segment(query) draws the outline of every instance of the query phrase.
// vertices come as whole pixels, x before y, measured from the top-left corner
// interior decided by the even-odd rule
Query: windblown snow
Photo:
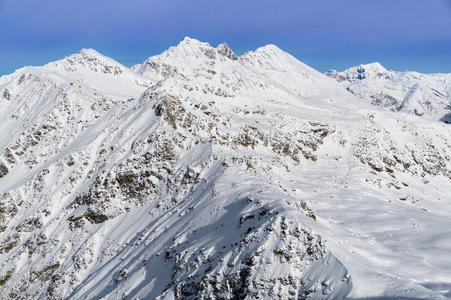
[[[356,299],[368,297],[442,299],[451,298],[451,164],[450,95],[450,74],[429,75],[388,71],[378,64],[364,65],[341,72],[320,73],[271,44],[238,56],[225,43],[215,47],[186,37],[182,42],[130,69],[90,48],[42,67],[25,67],[0,78],[0,290],[0,299]]]

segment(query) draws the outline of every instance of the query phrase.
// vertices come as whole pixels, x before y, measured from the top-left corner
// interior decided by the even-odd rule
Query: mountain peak
[[[177,46],[170,48],[197,50],[201,48],[213,48],[208,43],[199,41],[199,40],[193,38],[187,37],[186,37],[181,41],[179,42]]]
[[[176,45],[171,47],[160,55],[155,56],[150,58],[151,60],[156,57],[170,57],[179,59],[183,61],[188,57],[202,57],[204,54],[210,58],[214,55],[211,54],[216,50],[208,43],[199,41],[199,40],[188,37],[186,37]]]
[[[187,45],[199,45],[203,43],[198,40],[187,36],[183,38],[184,39],[180,41],[178,45],[180,46]]]
[[[149,84],[149,80],[142,77],[120,63],[111,58],[103,55],[93,49],[81,49],[80,51],[57,61],[49,63],[38,70],[53,74],[57,74],[71,81],[78,80],[82,80],[88,85],[95,83],[97,90],[102,91],[105,95],[127,96],[131,94],[139,93]]]
[[[267,44],[267,45],[260,47],[255,51],[261,53],[274,54],[278,54],[285,53],[284,51],[275,45],[273,44]]]
[[[357,71],[362,70],[362,72],[367,72],[376,73],[383,73],[387,71],[379,62],[375,62],[367,64],[362,64],[357,67]]]
[[[90,48],[82,48],[78,53],[85,56],[86,56],[103,57],[105,57],[104,56],[94,49]]]
[[[350,81],[357,80],[361,80],[369,78],[387,78],[389,71],[382,66],[379,62],[372,62],[374,63],[363,64],[353,67],[347,69],[342,72],[338,72],[334,70],[331,70],[325,74],[331,77],[333,77],[339,81],[347,80]]]
[[[224,56],[230,58],[228,59],[236,60],[238,59],[234,52],[232,50],[225,41],[224,43],[218,45],[216,49],[218,52],[220,54]]]
[[[91,64],[112,65],[117,66],[122,68],[123,67],[120,63],[109,57],[105,56],[94,49],[90,48],[82,48],[80,51],[64,58],[62,61],[68,62],[71,64],[86,64],[93,65]]]
[[[449,227],[451,176],[451,132],[449,126],[436,121],[449,122],[449,81],[443,76],[419,76],[388,71],[377,77],[380,64],[357,66],[347,71],[351,79],[340,85],[272,44],[230,60],[233,53],[226,43],[214,47],[186,37],[179,44],[135,67],[133,71],[89,48],[43,67],[31,67],[0,79],[0,292],[15,298],[98,299],[116,299],[118,295],[138,299],[210,299],[219,294],[221,298],[275,298],[346,299],[349,294],[357,298],[414,295],[424,299],[442,299],[446,296],[435,285],[429,288],[424,282],[428,281],[451,285],[451,271],[446,261],[451,261]],[[418,270],[412,259],[430,262]],[[437,241],[428,250],[424,245],[430,241]],[[405,241],[401,252],[397,241]],[[376,280],[377,288],[367,291]],[[358,75],[371,76],[360,81]]]

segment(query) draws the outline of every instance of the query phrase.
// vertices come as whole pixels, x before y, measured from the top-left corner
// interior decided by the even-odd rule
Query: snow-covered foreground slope
[[[332,299],[398,296],[429,299],[443,299],[451,296],[451,197],[451,134],[449,125],[406,114],[381,110],[359,100],[334,80],[319,73],[271,44],[237,57],[225,43],[216,47],[187,38],[177,46],[130,69],[89,49],[44,67],[27,67],[0,79],[0,223],[0,296],[5,299],[140,299],[255,298]]]
[[[445,74],[423,74],[415,72],[399,72],[387,70],[377,62],[350,68],[342,72],[338,72],[334,70],[328,72],[327,75],[335,79],[346,87],[348,91],[375,105],[387,108],[394,111],[400,111],[412,113],[433,120],[439,120],[447,123],[451,123],[451,73]]]

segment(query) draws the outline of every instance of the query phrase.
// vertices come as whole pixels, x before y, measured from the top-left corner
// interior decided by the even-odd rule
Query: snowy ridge
[[[176,47],[172,47],[159,55],[148,58],[144,63],[133,67],[138,73],[148,78],[160,80],[171,78],[180,78],[187,79],[191,85],[204,86],[217,92],[232,96],[237,92],[255,94],[257,90],[268,90],[272,86],[278,89],[284,89],[287,93],[305,96],[321,93],[326,89],[329,96],[332,90],[338,97],[344,93],[341,87],[332,80],[328,80],[324,75],[299,61],[274,45],[268,45],[260,48],[255,51],[246,53],[238,57],[233,52],[226,44],[222,44],[215,48],[205,43],[189,38],[185,38]]]
[[[130,69],[92,50],[86,50],[42,67],[27,67],[0,78],[0,113],[4,121],[0,126],[0,298],[73,299],[255,299],[333,299],[371,297],[414,297],[428,299],[445,299],[450,296],[451,282],[449,219],[451,179],[451,135],[448,124],[377,108],[351,94],[339,83],[309,67],[271,44],[237,57],[225,43],[215,47],[186,37],[176,46]]]
[[[353,67],[342,72],[338,72],[334,70],[328,72],[327,75],[334,78],[345,86],[347,90],[365,100],[369,100],[374,105],[385,107],[392,110],[412,113],[433,120],[439,120],[447,123],[451,123],[451,73],[447,74],[423,74],[415,72],[399,72],[387,70],[377,62]]]

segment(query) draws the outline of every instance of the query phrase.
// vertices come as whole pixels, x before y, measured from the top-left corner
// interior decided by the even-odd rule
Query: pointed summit
[[[164,51],[161,55],[165,57],[169,57],[176,58],[183,60],[187,57],[193,57],[208,56],[209,59],[214,58],[214,54],[215,50],[211,45],[205,42],[201,42],[195,39],[189,37],[185,37],[184,39],[177,44],[177,46],[170,47],[168,50]]]
[[[178,43],[177,47],[182,46],[182,47],[188,45],[195,46],[195,45],[199,46],[199,45],[203,44],[203,43],[196,39],[191,38],[187,36],[183,38],[183,40]]]
[[[216,49],[220,55],[224,56],[232,60],[237,60],[238,58],[235,54],[227,44],[226,42],[223,43],[218,45]]]
[[[120,68],[122,69],[125,68],[123,65],[111,58],[106,56],[91,48],[83,48],[78,52],[69,56],[65,57],[61,62],[68,62],[69,64],[90,65],[88,66],[97,65],[108,66]]]
[[[377,78],[384,77],[384,75],[387,71],[380,63],[376,62],[372,63],[359,65],[355,70],[357,73],[357,78],[360,80],[368,78]]]
[[[357,67],[357,68],[358,73],[360,69],[360,72],[366,72],[378,74],[379,73],[383,73],[387,71],[379,62],[374,62],[372,63],[366,64],[362,64]]]
[[[185,37],[184,39],[177,44],[177,46],[173,47],[170,48],[182,49],[190,51],[198,51],[199,49],[206,48],[212,48],[211,45],[205,42],[202,42],[196,39],[188,37]]]
[[[350,81],[358,80],[362,80],[370,78],[383,79],[387,79],[391,78],[392,71],[389,71],[382,66],[379,62],[374,62],[367,64],[361,64],[361,65],[349,68],[341,72],[339,72],[332,70],[326,73],[327,76],[334,78],[340,82],[345,80]]]
[[[103,55],[98,52],[94,49],[90,48],[82,48],[78,53],[84,56],[100,57],[104,57]]]
[[[372,63],[364,64],[363,66],[374,68],[376,68],[386,70],[379,62],[374,62]]]
[[[287,55],[287,53],[275,45],[273,44],[267,44],[267,45],[260,47],[254,51],[257,53],[260,53],[265,55],[274,56],[283,56]]]

